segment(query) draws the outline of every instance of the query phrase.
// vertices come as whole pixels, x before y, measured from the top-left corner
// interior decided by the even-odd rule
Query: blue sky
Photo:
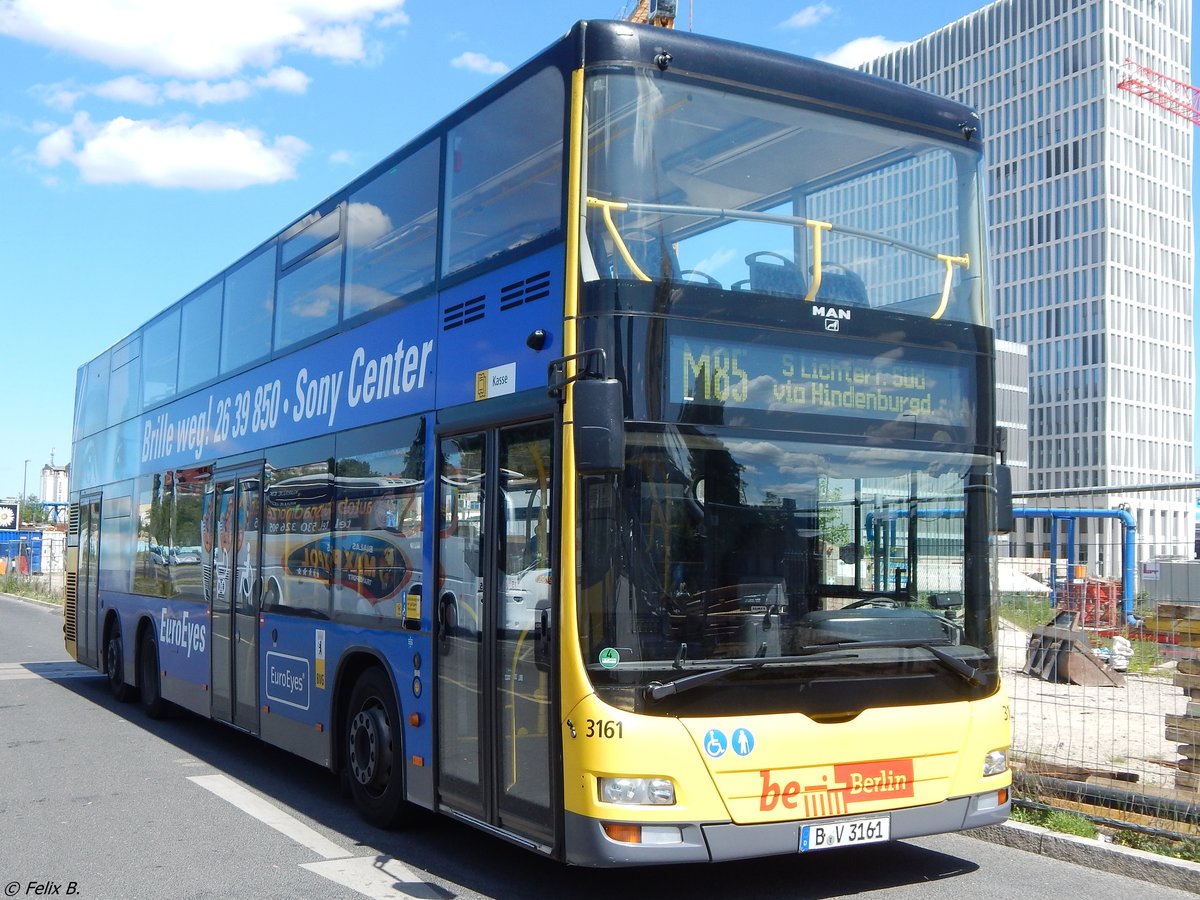
[[[19,495],[28,466],[27,493],[39,494],[38,475],[45,462],[68,462],[76,369],[496,79],[564,33],[576,18],[614,18],[634,0],[458,0],[208,0],[204,4],[163,0],[0,0],[0,327],[6,347],[0,355],[0,384],[8,389],[0,454],[0,498]],[[984,5],[982,0],[826,0],[822,2],[679,0],[679,26],[749,43],[851,65],[927,33]]]

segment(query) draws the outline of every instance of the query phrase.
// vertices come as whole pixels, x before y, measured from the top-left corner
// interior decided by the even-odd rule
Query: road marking
[[[0,663],[0,681],[41,679],[52,680],[99,675],[96,670],[72,661],[54,662]]]
[[[192,776],[187,779],[220,797],[253,817],[328,860],[346,858],[351,854],[281,809],[221,774]]]
[[[333,860],[300,865],[302,867],[373,900],[396,900],[397,895],[415,897],[453,897],[454,894],[424,880],[394,858],[382,856]],[[422,886],[419,890],[405,889],[405,885]]]
[[[273,804],[221,774],[188,777],[188,779],[324,858],[322,862],[300,864],[303,868],[350,889],[366,897],[395,900],[397,889],[403,885],[422,885],[421,891],[406,891],[411,896],[451,898],[453,894],[423,879],[394,858],[384,856],[352,857],[348,852]]]

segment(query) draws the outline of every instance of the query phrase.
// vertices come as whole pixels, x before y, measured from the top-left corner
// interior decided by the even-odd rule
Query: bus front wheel
[[[362,673],[352,691],[346,718],[345,741],[346,767],[350,788],[356,805],[365,820],[378,827],[387,828],[400,824],[409,808],[404,795],[403,758],[403,739],[397,704],[389,681],[381,669],[373,667]]]

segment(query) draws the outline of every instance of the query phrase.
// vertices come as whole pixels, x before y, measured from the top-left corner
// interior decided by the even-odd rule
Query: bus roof
[[[833,110],[882,118],[892,125],[910,126],[981,144],[978,114],[969,106],[884,78],[842,66],[710,36],[612,21],[581,21],[568,36],[581,44],[581,61],[588,67],[628,64],[661,67],[659,54],[668,53],[665,70],[740,85],[746,85],[810,101]]]

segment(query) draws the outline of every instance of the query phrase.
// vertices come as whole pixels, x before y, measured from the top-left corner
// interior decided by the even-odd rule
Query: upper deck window
[[[216,377],[218,369],[219,343],[223,290],[223,282],[219,281],[189,298],[182,305],[180,353],[178,381],[180,393],[185,392]]]
[[[108,424],[113,425],[124,421],[138,411],[140,379],[141,373],[139,358],[141,343],[140,335],[135,335],[113,350],[111,360],[111,373],[108,394]]]
[[[448,274],[527,243],[558,228],[561,222],[564,117],[565,108],[563,79],[557,69],[546,69],[491,103],[449,133],[446,151],[446,211],[443,271]]]
[[[429,286],[434,280],[437,228],[439,146],[435,141],[396,164],[350,196],[347,211],[347,259],[343,318],[349,318]]]
[[[236,370],[249,363],[266,357],[270,353],[274,302],[276,252],[274,242],[226,277],[225,310],[222,323],[221,356],[221,372],[225,374]]]
[[[142,383],[144,408],[149,408],[175,396],[177,373],[180,312],[178,306],[145,328],[142,355]]]
[[[111,370],[111,351],[107,351],[80,369],[77,381],[75,426],[75,440],[105,429],[107,423],[108,393]]]
[[[340,215],[337,209],[331,213],[317,218],[293,236],[287,238],[281,243],[280,266],[286,268],[313,251],[327,244],[336,238],[340,232]]]
[[[337,324],[339,318],[342,245],[338,244],[317,253],[279,277],[277,296],[277,313],[275,321],[274,348],[279,350],[319,333]]]
[[[592,76],[587,91],[588,143],[587,201],[589,208],[583,264],[585,277],[687,282],[734,291],[789,296],[808,301],[895,310],[932,318],[984,323],[983,259],[977,150],[945,138],[870,122],[866,113],[833,114],[776,97],[757,96],[655,73],[609,73]]]

